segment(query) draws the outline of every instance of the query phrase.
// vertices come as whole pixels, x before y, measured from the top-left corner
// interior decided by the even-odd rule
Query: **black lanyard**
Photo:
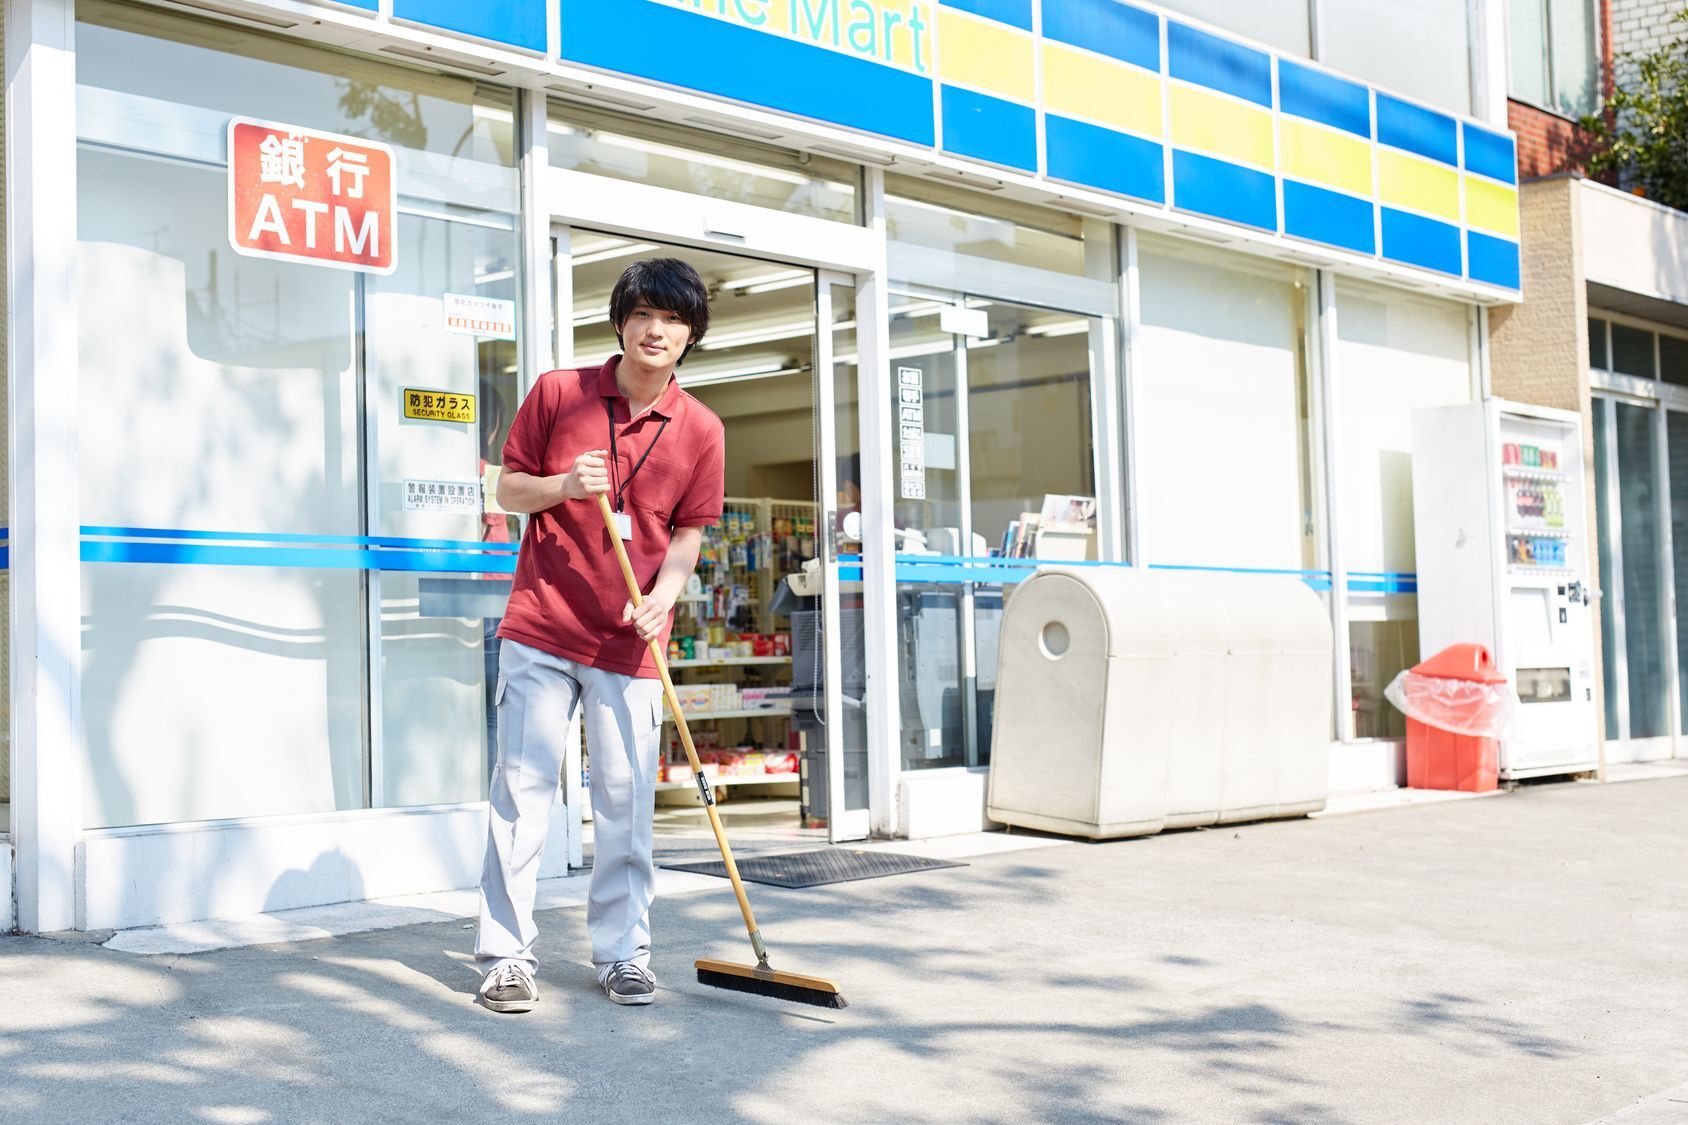
[[[610,469],[614,491],[615,509],[618,513],[624,510],[625,495],[633,480],[641,469],[665,431],[670,419],[665,417],[655,436],[624,481],[616,482],[619,475],[619,463],[617,451],[616,425],[614,418],[613,399],[606,397],[604,401],[609,419],[610,443]]]

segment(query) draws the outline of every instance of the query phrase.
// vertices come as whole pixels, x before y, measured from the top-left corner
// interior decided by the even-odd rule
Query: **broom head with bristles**
[[[842,1009],[848,1006],[835,983],[826,979],[753,966],[713,960],[699,960],[695,963],[699,984],[827,1008]]]

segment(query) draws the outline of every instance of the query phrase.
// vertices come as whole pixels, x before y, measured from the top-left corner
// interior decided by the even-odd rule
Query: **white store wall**
[[[1136,345],[1135,408],[1143,422],[1137,428],[1137,487],[1142,555],[1149,564],[1286,569],[1303,568],[1303,491],[1298,388],[1301,340],[1295,312],[1302,299],[1293,268],[1238,260],[1221,252],[1140,236],[1138,256],[1141,296],[1141,330]]]

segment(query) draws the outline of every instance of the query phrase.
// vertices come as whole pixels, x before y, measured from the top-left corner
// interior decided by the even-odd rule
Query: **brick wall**
[[[1516,134],[1520,179],[1526,180],[1564,171],[1583,172],[1594,147],[1587,132],[1579,128],[1567,118],[1522,102],[1508,100],[1508,127]]]
[[[1688,6],[1688,0],[1610,0],[1612,10],[1610,41],[1615,58],[1615,77],[1618,85],[1626,85],[1635,76],[1636,68],[1621,57],[1626,54],[1644,54],[1652,52],[1671,41],[1688,35],[1688,24],[1673,24],[1672,16]]]

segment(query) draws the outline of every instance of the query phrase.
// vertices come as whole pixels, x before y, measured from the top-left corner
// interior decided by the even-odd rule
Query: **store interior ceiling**
[[[651,241],[578,229],[571,233],[569,246],[574,294],[573,356],[566,366],[599,365],[619,350],[609,318],[610,293],[624,268],[642,257],[678,256],[697,268],[710,293],[711,326],[703,342],[687,357],[678,374],[682,385],[717,413],[729,429],[727,494],[807,499],[815,497],[816,393],[812,372],[815,359],[816,276],[813,270],[714,251],[664,245]],[[1089,322],[1072,314],[1001,306],[980,298],[966,298],[961,304],[990,312],[990,334],[966,340],[968,351],[997,347],[1016,340],[1052,342],[1085,334]],[[956,302],[936,296],[892,295],[889,314],[916,326],[899,330],[889,358],[896,360],[948,352],[956,338],[941,329],[939,313]],[[833,320],[835,363],[847,367],[855,364],[853,308],[835,309]],[[840,405],[853,399],[853,380],[840,380]],[[854,291],[845,289],[840,297],[850,301]]]

